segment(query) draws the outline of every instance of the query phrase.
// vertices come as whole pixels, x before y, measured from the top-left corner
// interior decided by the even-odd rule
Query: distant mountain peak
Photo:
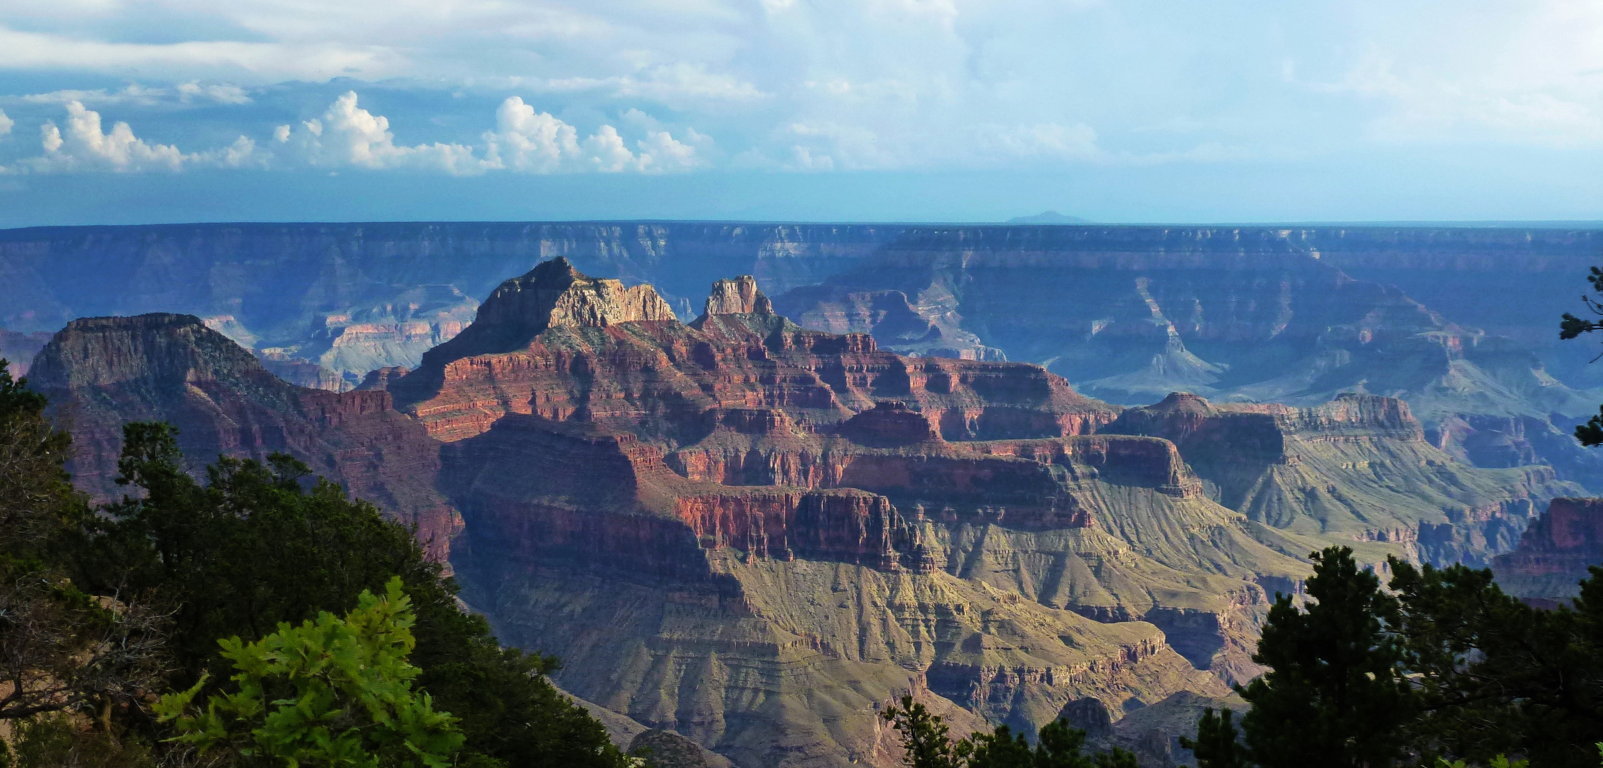
[[[1011,225],[1073,225],[1094,223],[1087,219],[1063,214],[1055,210],[1046,210],[1037,214],[1011,218],[1004,223]]]

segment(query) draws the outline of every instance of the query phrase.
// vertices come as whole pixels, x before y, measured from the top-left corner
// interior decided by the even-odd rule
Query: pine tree
[[[1253,706],[1243,720],[1244,739],[1250,759],[1266,768],[1349,768],[1393,765],[1405,755],[1402,727],[1413,714],[1414,700],[1402,666],[1404,655],[1399,641],[1385,631],[1398,620],[1397,600],[1381,591],[1378,576],[1354,562],[1351,548],[1334,547],[1312,554],[1315,570],[1306,587],[1311,602],[1304,611],[1289,596],[1279,595],[1271,610],[1254,661],[1271,669],[1240,692]]]

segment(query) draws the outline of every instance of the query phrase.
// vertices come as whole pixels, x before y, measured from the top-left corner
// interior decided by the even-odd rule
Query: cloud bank
[[[318,116],[295,125],[278,125],[264,145],[244,134],[227,146],[193,152],[139,138],[128,122],[117,121],[106,131],[101,114],[75,99],[66,100],[64,121],[47,121],[40,126],[40,155],[23,159],[17,169],[44,173],[181,171],[187,168],[409,170],[468,176],[497,171],[533,174],[585,173],[666,173],[692,170],[702,163],[698,147],[675,138],[668,130],[649,130],[631,143],[614,125],[604,124],[582,140],[576,127],[552,115],[538,111],[518,97],[508,97],[496,111],[494,128],[482,134],[482,146],[441,142],[410,144],[397,143],[388,118],[361,107],[357,92],[347,90]],[[14,122],[0,111],[0,137],[10,132]],[[711,147],[711,139],[691,131],[692,138],[702,147]]]

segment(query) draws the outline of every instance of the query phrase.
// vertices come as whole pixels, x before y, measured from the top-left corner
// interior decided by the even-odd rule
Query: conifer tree
[[[1395,764],[1405,752],[1402,730],[1414,710],[1412,691],[1402,666],[1404,655],[1399,641],[1385,630],[1397,622],[1398,602],[1380,589],[1378,576],[1354,562],[1351,548],[1333,547],[1311,555],[1316,569],[1306,585],[1310,602],[1304,610],[1290,596],[1280,595],[1272,607],[1254,661],[1271,669],[1239,692],[1253,705],[1243,720],[1244,741],[1251,761],[1267,768],[1369,768]]]

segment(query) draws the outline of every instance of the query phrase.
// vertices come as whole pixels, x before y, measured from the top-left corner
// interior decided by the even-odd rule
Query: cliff
[[[1511,594],[1547,604],[1564,603],[1579,595],[1579,582],[1589,577],[1590,566],[1603,566],[1603,499],[1587,498],[1555,498],[1543,513],[1524,533],[1515,549],[1494,559],[1491,565],[1501,587]]]
[[[393,410],[388,394],[380,391],[336,393],[293,386],[275,377],[250,353],[189,315],[152,314],[126,318],[92,318],[77,320],[55,335],[39,354],[30,381],[49,398],[53,417],[73,434],[72,468],[77,484],[99,498],[113,497],[123,492],[114,482],[125,422],[163,420],[178,428],[180,445],[196,472],[220,455],[262,459],[274,452],[286,452],[307,463],[314,472],[342,484],[354,495],[373,502],[389,515],[415,527],[432,555],[445,560],[461,519],[433,486],[440,467],[437,446],[419,426]]]

